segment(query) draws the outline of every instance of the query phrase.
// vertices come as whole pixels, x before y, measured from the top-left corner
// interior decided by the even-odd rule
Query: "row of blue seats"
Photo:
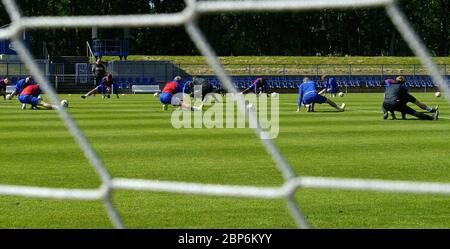
[[[115,77],[114,79],[117,84],[121,84],[138,85],[146,85],[157,84],[156,79],[153,77]]]
[[[384,80],[388,76],[335,76],[336,81],[340,87],[384,87]],[[265,78],[270,88],[298,88],[304,77],[295,77],[274,76]],[[429,76],[407,76],[407,86],[413,88],[436,87]],[[246,88],[250,86],[255,77],[241,76],[232,76],[231,79],[237,88]],[[214,87],[218,88],[222,87],[220,81],[214,76],[206,76],[208,77],[203,77],[212,83]],[[319,76],[313,76],[309,79],[316,81],[320,87],[325,87],[325,83],[321,80]],[[450,75],[446,77],[450,79]],[[395,78],[395,75],[390,77]]]
[[[340,87],[364,87],[371,88],[380,87],[384,87],[384,83],[381,81],[375,81],[361,82],[363,81],[339,81],[337,82]],[[286,81],[267,81],[269,88],[298,88],[301,83],[300,82]],[[435,86],[432,81],[411,81],[407,83],[407,87],[416,88],[420,88],[429,87],[431,88]],[[251,86],[251,82],[234,82],[235,88],[247,88]],[[218,81],[210,81],[214,88],[221,88],[222,84]],[[319,87],[325,87],[325,83],[322,82],[318,82]]]
[[[381,81],[367,82],[360,82],[354,81],[344,82],[340,81],[342,82],[338,82],[339,87],[349,88],[354,87],[364,87],[369,88],[384,87],[384,85]],[[288,81],[280,82],[272,82],[268,81],[269,88],[278,88],[293,89],[298,88],[301,83],[297,82]],[[435,86],[432,81],[413,81],[407,83],[407,86],[411,88],[423,88],[427,87],[431,88]],[[133,85],[147,85],[140,83],[140,84],[125,82],[116,82],[120,88],[129,88]],[[234,82],[235,87],[243,89],[247,88],[251,86],[251,82]],[[212,85],[216,89],[222,88],[222,84],[218,81],[211,81]],[[325,83],[318,83],[319,87],[325,88]]]

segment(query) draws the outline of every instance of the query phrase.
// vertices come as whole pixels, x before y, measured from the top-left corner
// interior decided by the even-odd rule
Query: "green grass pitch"
[[[283,181],[280,173],[251,129],[173,129],[170,122],[171,111],[163,112],[157,98],[147,95],[129,95],[103,100],[98,96],[83,100],[77,95],[61,95],[70,102],[69,110],[93,145],[114,177],[137,178],[220,184],[279,186]],[[435,98],[432,93],[413,94],[430,105],[441,104],[441,119],[437,122],[413,120],[383,120],[380,111],[382,93],[350,94],[334,100],[347,103],[347,112],[336,113],[327,105],[317,105],[315,113],[295,113],[297,95],[280,94],[280,133],[275,142],[298,175],[446,182],[450,182],[449,159],[450,123],[448,114],[450,109],[444,98]],[[16,98],[13,102],[0,100],[1,161],[0,165],[0,184],[10,184],[55,187],[94,188],[100,184],[99,179],[54,111],[21,110]],[[127,227],[134,228],[296,228],[284,200],[271,200],[213,197],[122,190],[114,192],[113,198]],[[450,223],[450,197],[425,195],[332,190],[300,189],[295,197],[314,228],[448,228]],[[112,228],[101,201],[65,201],[7,196],[0,196],[0,228]]]

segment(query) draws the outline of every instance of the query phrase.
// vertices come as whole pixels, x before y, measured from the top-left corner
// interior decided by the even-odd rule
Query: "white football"
[[[156,98],[159,94],[159,92],[155,92],[154,95]]]
[[[436,92],[435,95],[436,97],[440,97],[441,95],[441,93],[440,92]]]
[[[11,94],[7,94],[9,95],[6,95],[6,100],[11,100],[12,99],[12,95]]]
[[[253,104],[251,103],[250,102],[247,106],[248,110],[251,111],[255,111],[255,108]]]
[[[344,95],[344,93],[343,92],[339,92],[338,96],[339,95],[341,97],[345,96]]]
[[[61,107],[68,108],[69,104],[67,100],[61,100],[61,104],[60,102]]]
[[[278,95],[278,93],[274,92],[272,94],[271,92],[271,97],[277,97]]]

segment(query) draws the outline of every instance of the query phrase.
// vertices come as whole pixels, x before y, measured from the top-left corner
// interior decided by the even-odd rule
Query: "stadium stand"
[[[367,90],[384,90],[384,80],[389,76],[359,75],[354,76],[334,76],[340,87],[351,90],[357,89],[362,91]],[[267,82],[271,89],[280,89],[292,92],[292,89],[297,89],[301,83],[304,76],[266,76]],[[408,87],[423,90],[426,88],[432,88],[436,87],[435,85],[429,76],[406,75]],[[249,86],[256,76],[233,76],[232,79],[236,88],[245,89]],[[201,76],[211,82],[214,88],[222,88],[222,82],[214,76],[207,75],[209,76]],[[307,76],[319,84],[320,87],[325,87],[325,83],[321,80],[319,76]]]

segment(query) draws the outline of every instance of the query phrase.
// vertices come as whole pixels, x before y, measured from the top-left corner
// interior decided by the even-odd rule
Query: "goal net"
[[[20,38],[20,32],[24,29],[90,27],[94,24],[98,28],[122,27],[184,26],[187,33],[213,70],[228,92],[236,93],[233,83],[218,60],[216,54],[204,36],[196,21],[199,16],[207,13],[272,11],[303,11],[307,10],[365,8],[380,7],[385,9],[387,15],[412,50],[427,70],[435,83],[450,101],[449,86],[434,63],[424,44],[412,28],[394,0],[277,0],[207,1],[185,0],[186,6],[182,12],[170,14],[143,15],[89,16],[67,16],[63,17],[51,16],[28,17],[22,16],[20,11],[14,0],[1,0],[11,20],[11,24],[0,30],[0,39],[9,39],[15,42],[17,52],[20,58],[30,71],[53,103],[59,103],[60,99],[40,69]],[[125,228],[124,224],[111,199],[113,191],[119,189],[204,195],[275,199],[285,199],[292,216],[299,228],[310,228],[308,222],[294,198],[296,191],[300,188],[317,188],[414,193],[450,194],[450,184],[446,183],[338,178],[303,176],[297,176],[271,139],[265,139],[264,132],[258,124],[254,129],[256,134],[261,140],[266,150],[274,160],[284,178],[284,183],[277,187],[263,187],[177,182],[142,179],[113,178],[75,121],[64,108],[57,110],[58,114],[101,179],[102,184],[97,189],[84,189],[50,188],[30,186],[0,185],[0,195],[5,195],[59,199],[86,200],[102,200],[113,225],[117,228]],[[240,110],[249,115],[249,122],[257,120],[255,114],[246,109],[244,99],[241,95],[237,101]]]

